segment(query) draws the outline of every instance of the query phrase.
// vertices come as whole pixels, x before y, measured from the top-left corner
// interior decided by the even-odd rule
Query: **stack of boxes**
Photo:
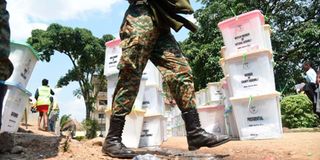
[[[230,96],[230,101],[232,105],[232,110],[238,128],[239,134],[241,140],[248,139],[256,139],[279,138],[282,134],[281,118],[279,100],[279,94],[275,89],[275,84],[273,70],[273,64],[272,51],[270,37],[270,27],[264,24],[264,16],[257,10],[255,10],[221,22],[218,25],[222,33],[225,47],[222,47],[221,52],[223,58],[220,61],[221,66],[226,77],[226,82],[228,85]]]
[[[165,139],[166,135],[166,117],[164,117],[165,104],[162,92],[162,83],[161,76],[159,70],[155,67],[151,61],[148,61],[143,73],[146,78],[146,86],[144,90],[142,109],[146,111],[144,118],[139,147],[143,147],[156,146],[161,145]]]
[[[186,135],[185,124],[182,118],[180,109],[175,105],[171,106],[170,105],[170,110],[168,110],[168,113],[169,111],[167,120],[168,124],[167,129],[168,131],[168,135],[175,136],[184,136]]]
[[[166,136],[166,117],[164,117],[164,99],[162,96],[162,91],[161,87],[162,82],[161,78],[160,73],[156,67],[149,61],[148,62],[144,70],[142,78],[140,82],[139,91],[134,103],[133,108],[130,114],[126,118],[126,123],[124,128],[123,137],[123,143],[128,147],[136,148],[141,147],[145,147],[159,145],[162,143]],[[116,39],[105,43],[106,47],[105,68],[104,70],[107,77],[107,91],[108,103],[106,113],[106,129],[108,131],[111,112],[112,101],[113,95],[118,79],[119,70],[117,68],[122,52],[120,45],[121,39]]]
[[[221,83],[219,82],[210,82],[212,83],[208,83],[206,88],[199,91],[195,93],[196,97],[196,100],[197,108],[201,125],[207,132],[215,134],[226,134],[226,129],[224,116],[224,112],[223,97],[221,89]]]
[[[230,101],[230,98],[232,94],[229,89],[228,83],[227,80],[228,77],[226,77],[220,80],[221,85],[221,89],[223,97],[223,101],[225,108],[224,114],[225,120],[226,130],[226,134],[233,138],[238,139],[239,137],[238,129],[236,124],[234,112],[232,110],[232,105]]]
[[[2,83],[8,86],[8,90],[4,99],[4,106],[2,114],[2,121],[1,132],[15,132],[17,131],[25,109],[29,104],[29,98],[31,95],[31,93],[25,89],[31,76],[34,67],[39,58],[37,53],[29,44],[23,43],[11,42],[10,46],[11,50],[9,58],[12,63],[14,67],[14,70],[10,78],[6,81],[0,81]]]
[[[107,78],[107,98],[106,121],[106,131],[108,131],[109,127],[113,94],[117,84],[119,71],[117,67],[121,57],[122,51],[120,45],[121,39],[114,39],[116,40],[109,41],[105,43],[106,47],[105,66],[104,71]],[[126,123],[124,127],[123,135],[123,142],[127,147],[136,148],[139,146],[140,134],[142,129],[145,112],[142,108],[143,95],[145,84],[146,79],[142,78],[140,85],[139,91],[133,106],[132,112],[126,117]]]

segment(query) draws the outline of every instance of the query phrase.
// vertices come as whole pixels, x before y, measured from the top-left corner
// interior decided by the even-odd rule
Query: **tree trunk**
[[[87,100],[85,103],[86,107],[86,119],[90,119],[90,115],[91,109],[90,110],[91,107],[89,102],[88,104]]]

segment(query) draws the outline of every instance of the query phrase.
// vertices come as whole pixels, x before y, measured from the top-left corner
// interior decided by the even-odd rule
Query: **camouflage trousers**
[[[112,108],[113,114],[119,116],[126,115],[130,113],[138,92],[141,78],[148,60],[150,60],[159,70],[165,83],[167,83],[171,93],[181,111],[185,111],[196,107],[192,71],[178,44],[173,36],[170,32],[170,28],[166,26],[161,26],[154,24],[152,12],[147,4],[131,4],[126,12],[120,31],[122,54],[118,67],[120,69],[118,80],[113,97]]]
[[[10,35],[9,18],[9,14],[7,10],[6,9],[6,1],[4,0],[0,0],[0,80],[4,81],[5,80],[10,77],[11,74],[13,69],[13,66],[8,58],[10,51]]]
[[[10,37],[9,18],[9,14],[7,10],[6,9],[6,1],[4,0],[0,0],[0,81],[3,81],[9,78],[13,70],[13,66],[9,59],[8,58],[10,51],[10,45],[9,47],[10,41]],[[0,84],[0,127],[1,129],[1,124],[3,104],[4,97],[6,93],[7,89],[7,86],[3,84]]]
[[[9,14],[7,10],[6,9],[6,1],[4,0],[0,0],[0,57],[8,57],[8,56],[10,52],[9,43],[10,45],[10,36],[9,19]]]

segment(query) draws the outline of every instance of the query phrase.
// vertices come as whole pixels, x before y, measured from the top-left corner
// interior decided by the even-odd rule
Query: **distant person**
[[[317,86],[316,93],[316,101],[315,99],[316,107],[316,112],[320,119],[320,70],[317,71],[316,84],[316,88]]]
[[[312,103],[313,107],[313,110],[315,114],[316,112],[316,102],[315,104],[316,94],[315,92],[316,88],[316,80],[317,74],[313,68],[311,62],[305,62],[303,65],[303,70],[305,71],[306,75],[304,76],[306,80],[306,84],[305,85],[302,89],[301,91],[304,91],[305,93],[308,97]]]
[[[11,75],[13,71],[13,66],[11,62],[8,58],[10,53],[10,36],[9,17],[9,13],[6,9],[7,4],[5,0],[0,0],[0,36],[0,85],[0,127],[1,129],[2,113],[4,96],[5,96],[7,90],[7,86],[3,84],[5,80],[7,80]]]
[[[35,93],[35,96],[37,109],[39,112],[38,124],[38,128],[39,130],[44,129],[42,130],[47,130],[48,126],[48,117],[47,112],[48,114],[49,105],[51,104],[50,99],[51,95],[54,95],[54,93],[52,89],[48,86],[48,82],[49,83],[47,79],[43,79],[42,82],[42,86],[37,89]],[[44,128],[41,128],[40,124],[43,118],[43,124]]]
[[[48,130],[54,132],[55,130],[55,125],[59,117],[59,107],[56,99],[53,99],[51,104],[49,108],[48,118],[49,118],[48,122],[49,124],[48,126]]]

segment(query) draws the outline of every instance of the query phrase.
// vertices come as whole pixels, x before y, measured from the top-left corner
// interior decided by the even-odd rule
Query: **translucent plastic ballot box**
[[[227,76],[220,80],[221,85],[221,89],[223,98],[223,103],[225,108],[224,113],[225,118],[226,130],[227,134],[233,138],[238,139],[239,137],[239,135],[237,125],[236,123],[232,105],[230,101],[230,97],[232,97],[232,94],[230,90],[229,89],[228,81],[229,77]]]
[[[226,134],[225,120],[224,115],[224,106],[222,105],[218,105],[220,106],[205,106],[197,107],[197,109],[199,116],[200,121],[202,128],[206,130],[207,132],[217,134]]]
[[[146,86],[144,92],[142,106],[142,110],[143,108],[146,112],[146,116],[155,115],[162,115],[164,114],[165,106],[164,98],[161,90],[155,85],[156,86]]]
[[[145,116],[144,119],[143,125],[140,137],[139,147],[145,147],[160,146],[164,140],[164,138],[166,130],[164,123],[165,123],[165,118],[161,115],[153,115],[151,116]]]
[[[137,148],[139,147],[140,137],[143,125],[145,110],[133,109],[130,114],[126,116],[125,121],[126,119],[125,123],[122,136],[122,141],[124,144],[126,146],[130,148]],[[110,122],[110,118],[112,113],[112,111],[109,107],[105,112],[106,112],[106,131],[110,130],[109,129]]]
[[[105,43],[106,48],[105,53],[105,54],[104,75],[109,76],[120,73],[119,72],[118,65],[120,61],[122,53],[121,42],[122,41],[118,38],[113,40],[112,40]],[[148,85],[158,85],[160,86],[162,82],[161,78],[160,73],[156,67],[155,67],[151,61],[148,61],[146,66],[143,72],[143,78],[148,79],[147,84]]]
[[[282,129],[281,116],[279,98],[280,94],[277,92],[271,92],[271,93],[263,95],[251,97],[236,97],[230,98],[233,108],[233,110],[238,129],[240,137],[240,140],[265,139],[280,138],[283,132]]]
[[[230,52],[230,50],[227,50],[226,46],[221,47],[220,53],[222,58],[229,58],[227,57],[238,55],[243,53],[244,52],[248,52],[253,51],[259,49],[265,49],[272,50],[271,35],[272,32],[271,29],[270,25],[266,24],[262,26],[263,30],[263,43],[260,44],[261,47],[259,48],[254,49],[250,50],[244,50],[237,52]],[[229,74],[225,72],[224,71],[224,70],[223,70],[224,76],[225,75]],[[223,69],[223,63],[222,65],[220,61],[220,65],[222,68]]]
[[[9,58],[12,63],[14,67],[13,73],[7,81],[7,82],[14,83],[18,85],[23,88],[27,88],[26,87],[31,76],[34,68],[39,58],[38,52],[33,49],[29,44],[20,42],[11,42],[10,45],[10,53]]]
[[[112,74],[114,75],[109,75],[107,78],[107,105],[110,109],[112,105],[113,96],[118,80],[118,74]],[[143,99],[145,89],[146,79],[143,77],[140,82],[139,90],[133,106],[134,108],[138,109],[142,109]]]
[[[243,52],[247,52],[252,51],[259,49],[268,49],[268,45],[265,39],[267,38],[264,31],[263,27],[265,23],[264,21],[264,17],[259,10],[254,10],[228,19],[221,22],[217,25],[222,33],[223,39],[225,45],[224,58]]]
[[[120,60],[121,54],[122,54],[122,50],[120,46],[121,41],[118,37],[118,39],[112,40],[105,43],[106,48],[105,53],[105,60],[104,71],[104,75],[109,76],[114,74],[118,74],[119,72],[118,68],[117,67]]]
[[[207,93],[206,97],[207,95],[207,104],[208,102],[217,101],[221,101],[223,97],[222,90],[222,86],[220,82],[210,82],[209,84],[208,82],[206,89]]]
[[[17,132],[24,113],[25,108],[29,105],[29,98],[32,94],[28,91],[20,86],[18,83],[6,82],[1,81],[0,83],[4,84],[8,86],[8,89],[4,99],[4,107],[2,113],[2,124],[0,133],[1,132],[8,132],[13,133]]]
[[[271,59],[272,59],[272,55],[271,51],[267,50],[257,50],[259,51],[251,52],[247,53],[240,56],[236,56],[225,59],[225,65],[226,69],[229,74],[228,75],[229,88],[234,97],[243,96],[250,96],[258,95],[275,91],[275,82],[274,78],[273,65]]]
[[[155,86],[161,89],[162,87],[162,81],[161,74],[157,67],[149,60],[148,60],[147,64],[143,72],[143,77],[147,79],[146,84],[146,86]]]

